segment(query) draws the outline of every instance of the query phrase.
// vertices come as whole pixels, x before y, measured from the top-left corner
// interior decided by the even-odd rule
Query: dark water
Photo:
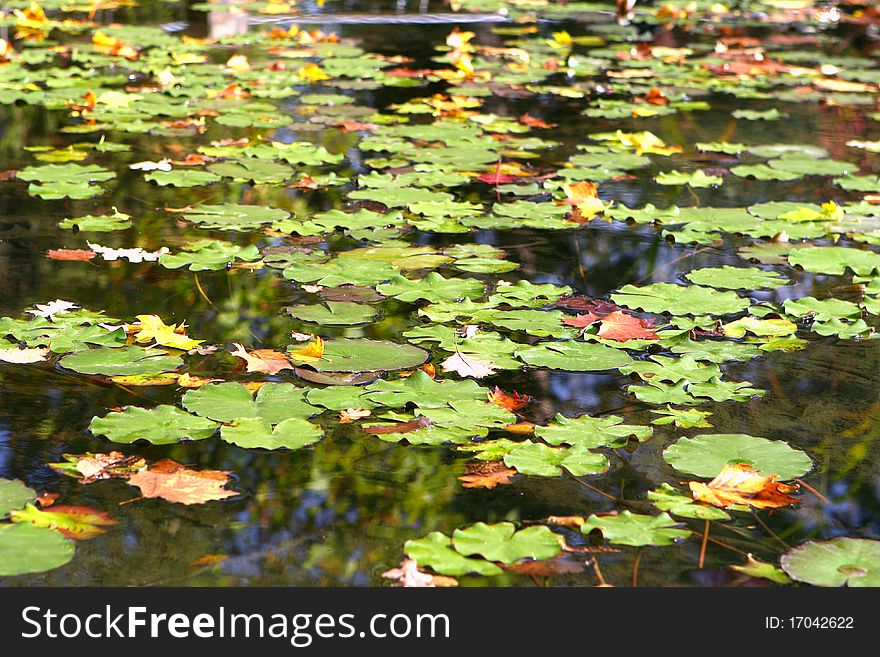
[[[448,449],[392,445],[370,438],[351,426],[327,422],[327,438],[311,449],[284,453],[255,452],[212,440],[166,447],[112,446],[151,459],[171,458],[194,466],[234,471],[239,498],[190,507],[150,499],[116,506],[133,496],[133,489],[116,480],[82,486],[45,466],[65,454],[107,450],[108,444],[84,431],[92,416],[126,404],[174,403],[176,391],[168,387],[127,389],[55,369],[4,365],[0,377],[0,477],[21,479],[34,489],[60,492],[67,503],[110,509],[120,524],[98,539],[78,544],[75,560],[48,574],[0,579],[6,585],[378,585],[380,573],[398,563],[405,540],[475,522],[590,514],[618,508],[616,503],[569,478],[519,477],[514,484],[490,490],[463,490],[457,480],[468,458]],[[55,226],[61,218],[118,209],[138,219],[125,238],[105,232],[100,243],[154,248],[177,243],[192,231],[160,210],[189,204],[195,191],[155,187],[127,168],[128,162],[165,157],[163,147],[150,137],[108,134],[108,140],[135,144],[133,154],[105,155],[95,160],[120,174],[110,192],[96,200],[44,202],[26,195],[23,184],[0,185],[0,315],[18,316],[24,307],[60,298],[127,319],[142,312],[160,315],[167,323],[188,321],[190,334],[214,343],[283,344],[287,332],[304,328],[278,312],[304,295],[278,276],[239,270],[198,273],[199,292],[192,274],[149,264],[58,262],[43,257],[48,248],[80,248],[82,239]],[[775,563],[784,542],[794,545],[809,537],[880,536],[880,344],[817,339],[805,350],[732,366],[732,376],[769,390],[765,398],[747,403],[708,404],[716,431],[782,438],[810,454],[819,467],[804,480],[831,500],[825,505],[809,494],[796,509],[780,511],[768,520],[779,538],[768,538],[747,521],[729,526],[719,537],[732,547]],[[657,228],[596,222],[577,231],[484,231],[471,235],[412,234],[413,243],[438,245],[470,240],[502,246],[523,268],[504,278],[569,285],[579,292],[599,297],[628,283],[677,280],[682,272],[698,267],[740,263],[735,237],[708,247],[667,243]],[[588,134],[608,129],[649,130],[674,143],[717,140],[821,144],[838,158],[848,138],[878,139],[877,127],[865,129],[855,109],[710,97],[711,111],[621,123],[581,117],[582,101],[545,96],[527,102],[494,97],[483,110],[513,117],[526,111],[559,126],[541,135],[563,143],[537,164],[563,163]],[[536,397],[527,419],[542,423],[557,413],[615,413],[645,425],[651,418],[645,406],[623,391],[630,378],[620,375],[531,371],[501,374],[486,381]],[[647,203],[739,207],[766,200],[825,201],[833,192],[813,182],[771,183],[733,178],[717,189],[681,193],[638,179],[603,185],[601,194],[635,208]],[[618,449],[608,474],[589,483],[618,499],[642,501],[647,490],[679,476],[659,456],[678,432],[658,426],[653,439],[633,453]],[[31,164],[23,145],[76,143],[78,137],[57,132],[66,122],[66,112],[19,106],[0,108],[0,170]],[[413,68],[426,64],[450,26],[371,26],[326,27],[360,40],[365,50],[414,57]],[[673,550],[644,550],[639,581],[645,584],[714,584],[710,574],[694,575],[698,543]],[[230,185],[212,195],[212,201],[257,202],[314,211],[340,204],[338,191],[303,199],[287,190]],[[160,2],[104,15],[104,20],[137,23],[189,22],[188,32],[202,36],[208,29],[205,14]],[[752,296],[779,302],[790,296],[819,295],[837,283],[825,277],[795,271],[792,285]],[[365,328],[325,329],[321,334],[393,339],[414,322],[406,310]],[[762,110],[775,105],[792,117],[774,124],[770,140],[763,122],[731,122],[729,111],[740,105]],[[356,92],[360,102],[375,109],[428,93],[419,88]],[[306,136],[358,162],[354,136],[330,131]],[[609,555],[602,568],[608,580],[629,581],[631,555]],[[489,25],[469,26],[483,45],[502,44]],[[181,140],[183,154],[197,143],[231,136],[219,125],[196,141]],[[730,551],[709,545],[707,567],[730,563]],[[192,568],[192,561],[215,553],[229,556],[217,568]],[[547,32],[567,27],[574,35],[588,33],[589,25],[564,23],[541,26]],[[329,8],[365,12],[377,3],[340,3]],[[529,579],[504,574],[492,584],[531,585]],[[864,44],[844,33],[846,53],[858,53]],[[218,232],[215,237],[247,243],[250,237]],[[561,584],[584,584],[582,575],[554,579]],[[463,577],[463,584],[486,585],[488,580]],[[210,357],[195,374],[211,374]]]

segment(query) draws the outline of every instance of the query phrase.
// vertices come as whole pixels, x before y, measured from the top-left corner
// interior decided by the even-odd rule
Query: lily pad
[[[521,445],[511,450],[504,457],[504,464],[515,469],[522,474],[549,477],[562,476],[563,468],[575,476],[599,474],[604,473],[609,467],[608,459],[602,454],[591,451],[584,447],[578,446],[569,448],[565,447],[551,447],[544,444],[527,441]]]
[[[513,523],[505,522],[490,525],[480,522],[463,529],[456,529],[452,538],[454,549],[460,554],[467,556],[478,554],[489,560],[503,563],[509,565],[527,558],[540,560],[552,558],[561,552],[560,541],[550,529],[543,525],[533,526],[517,531]]]
[[[633,546],[641,546],[650,545],[661,546],[674,544],[677,540],[686,538],[690,536],[690,531],[677,528],[678,524],[665,511],[657,516],[634,514],[626,510],[615,516],[603,516],[591,515],[580,528],[582,533],[587,534],[596,529],[600,530],[608,543]]]
[[[404,545],[404,552],[421,566],[429,567],[436,572],[443,575],[458,576],[474,573],[486,576],[498,575],[503,572],[501,568],[492,562],[481,559],[469,558],[461,555],[453,549],[451,538],[439,532],[432,532],[422,539],[408,540]]]
[[[127,407],[122,411],[112,412],[102,417],[94,417],[88,427],[94,435],[103,435],[113,442],[130,444],[140,439],[158,445],[174,444],[187,440],[199,440],[211,437],[219,425],[212,420],[188,413],[170,405],[162,405],[149,409],[132,406]]]
[[[49,571],[64,565],[72,559],[75,551],[75,545],[60,533],[51,529],[21,523],[0,525],[0,576],[11,576]]]
[[[11,511],[17,510],[23,507],[25,503],[33,501],[37,494],[20,481],[16,480],[0,479],[0,518],[4,517]]]
[[[284,420],[273,427],[271,423],[262,418],[246,417],[241,417],[231,424],[223,427],[221,431],[221,438],[225,441],[244,448],[281,449],[296,449],[317,443],[323,436],[323,432],[320,427],[300,417],[293,417]]]
[[[259,418],[273,425],[290,418],[306,418],[321,411],[305,401],[305,394],[308,390],[289,383],[268,383],[260,387],[255,397],[249,389],[240,383],[226,382],[217,384],[209,384],[197,389],[187,391],[182,399],[182,405],[189,411],[203,417],[220,422],[230,422],[238,418]]]
[[[110,376],[129,375],[146,375],[175,370],[184,364],[182,359],[159,349],[132,346],[118,348],[106,347],[84,350],[64,357],[58,362],[62,367],[84,374],[100,374]]]
[[[378,315],[378,311],[374,306],[348,301],[328,301],[323,304],[296,305],[283,308],[285,313],[298,320],[325,325],[355,325],[368,323],[374,320]]]
[[[677,315],[721,315],[738,312],[747,308],[750,304],[749,299],[743,299],[733,292],[720,292],[714,289],[697,285],[681,286],[668,283],[654,283],[646,286],[626,285],[611,296],[612,301],[627,308],[640,309],[649,312],[667,312]]]
[[[765,476],[775,475],[782,480],[789,480],[802,476],[812,468],[812,460],[803,452],[791,447],[785,442],[742,434],[702,434],[691,438],[682,438],[668,447],[663,453],[663,458],[671,465],[679,471],[707,478],[713,478],[729,463],[748,463]]]
[[[342,372],[387,371],[416,368],[427,360],[429,356],[428,352],[412,345],[400,344],[388,341],[348,338],[341,338],[326,341],[323,357],[307,364],[321,372]]]
[[[549,342],[517,349],[513,354],[531,366],[572,371],[598,371],[618,368],[632,362],[632,358],[622,350],[600,344],[570,341],[562,342]]]
[[[880,587],[880,541],[860,538],[839,537],[826,541],[811,541],[795,548],[781,557],[781,564],[786,573],[794,579],[817,586],[834,587],[844,586],[857,587]]]

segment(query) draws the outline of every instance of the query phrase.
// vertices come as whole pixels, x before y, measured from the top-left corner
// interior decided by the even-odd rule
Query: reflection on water
[[[10,578],[7,584],[96,585],[376,585],[382,571],[398,562],[404,540],[468,523],[598,512],[615,509],[615,502],[574,480],[528,477],[494,490],[467,491],[458,484],[466,459],[445,448],[392,446],[335,423],[315,449],[284,453],[257,453],[214,442],[166,447],[115,446],[125,452],[234,472],[241,498],[189,508],[149,499],[125,504],[133,490],[114,480],[83,487],[47,468],[64,455],[107,448],[84,431],[91,417],[107,408],[174,401],[173,391],[156,388],[129,390],[61,372],[9,365],[0,372],[0,477],[20,478],[36,489],[60,491],[67,502],[112,509],[120,524],[105,536],[79,545],[77,558],[68,566],[41,576]],[[188,321],[191,334],[222,345],[238,341],[280,345],[296,324],[278,312],[302,294],[279,277],[234,270],[199,274],[200,292],[189,273],[122,262],[101,269],[85,263],[46,261],[44,250],[78,244],[70,232],[55,228],[59,219],[113,207],[139,218],[131,244],[151,248],[179,241],[183,229],[158,210],[177,196],[123,171],[118,185],[100,200],[44,204],[9,186],[0,187],[0,313],[14,316],[31,304],[60,297],[125,318],[141,313],[158,313],[167,321]],[[743,404],[709,404],[717,431],[783,438],[811,454],[821,467],[805,481],[831,502],[807,494],[799,507],[772,516],[770,526],[792,545],[810,536],[880,536],[880,343],[837,343],[829,338],[796,353],[780,354],[730,367],[734,379],[746,379],[771,392],[765,399]],[[736,238],[701,247],[671,244],[653,227],[596,223],[577,231],[481,231],[470,237],[412,234],[413,243],[438,245],[467,239],[502,246],[523,269],[509,278],[570,285],[578,292],[600,297],[625,284],[675,280],[692,268],[739,263]],[[630,380],[623,375],[528,371],[501,375],[489,381],[536,397],[528,419],[544,423],[556,413],[614,413],[643,424],[652,419],[646,407],[624,391]],[[826,200],[831,189],[800,181],[784,183],[741,180],[716,189],[681,192],[635,179],[608,184],[601,192],[625,204],[740,206],[775,198]],[[679,477],[658,456],[677,433],[658,426],[655,438],[635,451],[618,450],[608,474],[588,482],[617,499],[637,501],[652,487]],[[544,96],[535,105],[493,96],[484,109],[504,116],[530,112],[558,124],[546,137],[563,143],[536,164],[564,162],[588,132],[607,130],[611,122],[580,117],[580,101]],[[846,140],[865,134],[842,107],[790,106],[791,121],[774,126],[776,141],[820,143],[837,158]],[[24,144],[59,143],[64,114],[21,105],[0,108],[0,155],[5,170],[25,164]],[[741,121],[732,134],[728,115],[736,100],[711,97],[712,110],[699,116],[656,120],[647,127],[678,142],[711,141],[726,133],[731,141],[761,142],[763,126]],[[325,28],[363,40],[365,49],[414,57],[413,68],[425,65],[449,26],[335,26]],[[157,9],[153,22],[188,21],[190,32],[220,38],[248,32],[246,12],[184,12],[178,7],[144,3]],[[689,583],[699,544],[643,555],[642,584]],[[242,202],[291,204],[304,214],[339,204],[332,191],[309,202],[291,189],[244,190]],[[754,295],[757,301],[820,294],[832,284],[824,277],[799,272],[788,286]],[[394,339],[413,319],[388,315],[370,327],[328,330],[325,334]],[[755,543],[756,532],[745,526],[723,530],[725,543],[775,561],[779,545]],[[420,88],[355,91],[362,103],[378,109],[426,93]],[[313,138],[359,162],[354,136],[290,132],[278,134],[285,141]],[[607,578],[628,581],[630,565],[623,556],[609,555],[603,566]],[[127,137],[142,160],[161,152],[148,136]],[[190,566],[205,555],[227,555],[216,570]],[[143,8],[108,12],[107,20],[133,20]],[[475,25],[483,43],[498,41],[488,25]],[[372,7],[340,2],[344,11],[367,11]],[[529,583],[507,574],[496,581],[512,585]],[[573,575],[560,577],[559,582],[583,583]],[[435,3],[422,2],[417,11],[431,11]],[[225,137],[214,127],[208,138]]]

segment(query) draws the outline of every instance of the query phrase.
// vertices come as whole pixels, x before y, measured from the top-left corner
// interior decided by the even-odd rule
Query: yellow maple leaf
[[[299,69],[298,74],[300,78],[311,83],[329,79],[331,77],[323,71],[316,63],[311,63]]]
[[[295,360],[306,362],[311,362],[319,360],[324,356],[324,342],[321,337],[317,337],[315,342],[311,342],[305,347],[295,350],[289,352],[289,357]]]
[[[204,342],[204,340],[194,340],[185,335],[185,322],[178,325],[166,325],[157,315],[138,315],[139,324],[133,325],[126,325],[127,332],[134,333],[136,342],[149,342],[153,340],[158,344],[178,349],[189,350]]]
[[[240,72],[250,70],[250,65],[246,56],[241,54],[237,54],[232,56],[227,60],[226,65],[227,68],[233,71]]]

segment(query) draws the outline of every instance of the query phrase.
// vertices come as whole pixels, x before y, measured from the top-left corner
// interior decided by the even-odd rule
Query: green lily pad
[[[762,270],[752,267],[734,267],[726,265],[721,267],[696,269],[687,273],[686,278],[695,284],[709,287],[732,290],[739,289],[772,289],[787,284],[787,279],[776,272]]]
[[[267,224],[271,224],[288,218],[291,214],[284,209],[262,206],[255,206],[227,203],[220,205],[200,205],[182,214],[185,219],[207,229],[232,230],[253,230]]]
[[[645,286],[626,285],[617,292],[611,295],[611,300],[619,305],[648,312],[668,312],[675,315],[721,315],[738,312],[747,308],[750,304],[749,299],[743,299],[733,292],[722,292],[697,285],[683,286],[667,283],[655,283]]]
[[[503,563],[509,565],[527,558],[539,560],[552,558],[561,552],[560,541],[550,529],[543,525],[533,526],[517,531],[513,523],[505,522],[490,525],[480,522],[463,529],[456,529],[451,540],[454,548],[460,555],[469,556],[477,554],[489,560]]]
[[[365,339],[340,338],[326,341],[324,354],[320,360],[306,363],[320,372],[390,371],[415,368],[424,363],[429,357],[428,352],[412,345]]]
[[[679,517],[707,520],[725,520],[731,518],[724,510],[710,505],[695,502],[691,496],[680,491],[665,483],[658,488],[647,493],[647,497],[659,510],[668,512]]]
[[[210,384],[186,392],[182,399],[182,405],[189,411],[203,417],[220,422],[230,422],[238,418],[259,418],[273,425],[290,418],[306,418],[321,411],[305,401],[305,394],[308,390],[289,383],[267,383],[257,391],[256,396],[242,384],[233,382],[225,382],[217,384]]]
[[[296,449],[314,444],[323,437],[323,432],[320,427],[300,417],[292,417],[282,421],[273,427],[271,423],[262,418],[248,417],[240,417],[230,425],[223,426],[221,430],[221,438],[225,441],[244,448],[281,449]]]
[[[591,475],[604,473],[609,467],[608,459],[603,454],[592,452],[587,448],[579,446],[569,448],[563,447],[551,447],[545,444],[526,441],[506,454],[503,460],[506,465],[515,469],[522,474],[549,477],[562,476],[563,468],[575,476]]]
[[[654,545],[661,546],[674,544],[677,540],[689,537],[691,532],[687,530],[678,529],[678,524],[665,512],[655,516],[638,514],[634,514],[629,511],[623,511],[617,516],[601,516],[591,515],[581,527],[582,533],[587,534],[596,529],[600,530],[607,541],[613,544],[636,546]]]
[[[632,358],[622,350],[600,344],[570,341],[562,342],[547,342],[536,345],[523,347],[514,352],[515,356],[531,366],[572,371],[598,371],[618,368],[632,362]]]
[[[811,541],[795,548],[782,556],[781,565],[785,572],[794,579],[817,586],[836,587],[846,585],[852,587],[880,587],[880,541],[860,538],[839,537],[826,541]]]
[[[122,411],[112,412],[102,417],[94,417],[88,427],[94,435],[103,435],[113,442],[129,444],[142,439],[157,445],[175,444],[187,440],[199,440],[211,437],[219,425],[212,420],[188,413],[170,405],[162,405],[149,409],[129,405]]]
[[[748,463],[765,476],[776,475],[782,480],[789,480],[802,476],[812,468],[812,460],[803,452],[793,448],[784,442],[742,434],[702,434],[691,438],[682,438],[668,447],[663,453],[663,458],[671,465],[679,471],[707,478],[713,478],[729,463]]]
[[[631,436],[643,442],[652,436],[652,427],[622,424],[624,418],[614,415],[602,417],[593,417],[585,414],[575,418],[569,418],[557,413],[554,423],[546,426],[535,427],[534,435],[552,445],[569,445],[589,448],[608,447],[620,447],[625,445]]]
[[[344,325],[348,326],[368,323],[374,320],[378,315],[378,310],[372,306],[349,301],[327,301],[323,304],[306,304],[289,306],[282,309],[285,313],[298,320],[325,325]]]
[[[129,215],[117,211],[112,214],[100,215],[88,215],[72,218],[65,219],[58,223],[58,226],[63,229],[77,229],[81,231],[92,232],[108,232],[130,228],[132,224],[130,215]]]
[[[825,247],[807,247],[793,249],[788,255],[789,263],[793,266],[800,266],[809,271],[823,274],[840,275],[844,274],[847,268],[862,276],[869,276],[880,267],[880,254],[870,251],[853,248],[833,246]]]
[[[0,576],[11,576],[49,571],[64,565],[72,559],[75,551],[75,545],[60,533],[51,529],[21,523],[0,525]]]
[[[501,568],[492,562],[481,559],[468,558],[453,550],[451,538],[439,532],[432,532],[422,539],[408,540],[404,545],[404,553],[413,559],[421,566],[428,567],[440,574],[452,576],[460,576],[475,573],[480,575],[489,576],[497,575],[503,572]]]
[[[363,397],[376,405],[398,408],[412,403],[421,408],[434,408],[446,406],[448,402],[469,400],[486,401],[488,390],[471,379],[458,381],[449,379],[443,380],[434,380],[424,372],[418,371],[404,379],[393,381],[380,380],[366,387]]]
[[[81,351],[63,357],[59,362],[61,366],[82,374],[100,374],[108,376],[156,374],[174,370],[182,366],[183,360],[177,356],[172,356],[159,349],[132,346],[119,348],[101,347]]]
[[[11,511],[17,510],[23,507],[25,503],[33,501],[36,496],[36,493],[19,480],[0,479],[0,518],[4,517]]]
[[[376,288],[378,293],[407,302],[412,302],[423,299],[432,302],[453,301],[467,297],[476,298],[482,296],[484,289],[484,283],[475,279],[467,278],[446,278],[435,272],[431,272],[421,279],[412,280],[399,275],[394,276],[387,283],[379,284]]]

